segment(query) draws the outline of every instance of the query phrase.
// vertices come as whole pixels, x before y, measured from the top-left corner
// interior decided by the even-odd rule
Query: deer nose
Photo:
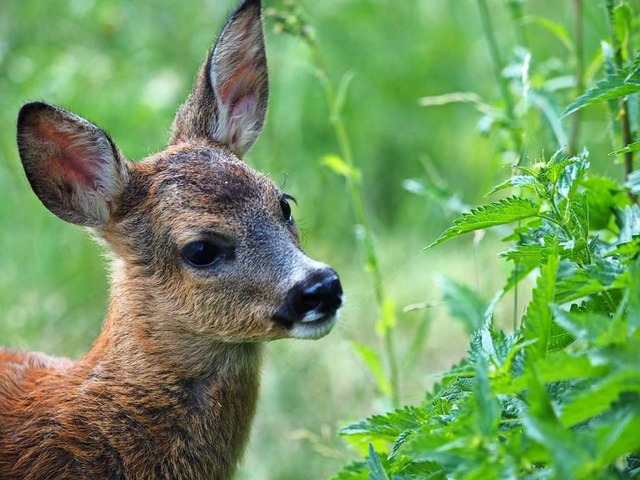
[[[331,319],[343,302],[343,290],[337,273],[329,267],[325,267],[313,271],[304,279],[293,286],[288,293],[284,303],[275,314],[274,319],[287,328],[291,328],[295,324],[309,324],[316,321]]]
[[[343,290],[337,273],[332,268],[326,268],[313,273],[306,279],[299,284],[293,299],[293,307],[297,315],[304,321],[306,316],[311,313],[315,313],[323,315],[335,313],[342,303]]]

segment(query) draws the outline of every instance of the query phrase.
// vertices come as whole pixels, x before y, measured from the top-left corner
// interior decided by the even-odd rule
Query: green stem
[[[575,36],[575,70],[576,84],[574,97],[576,98],[584,93],[585,89],[584,78],[584,46],[583,23],[583,4],[582,0],[574,0],[575,20],[574,34]],[[569,144],[569,155],[578,155],[578,147],[580,134],[581,120],[581,109],[573,114]]]
[[[364,206],[358,178],[350,175],[347,180],[356,221],[362,228],[363,236],[363,243],[366,260],[372,277],[376,301],[381,312],[386,301],[386,296],[383,279],[375,246],[373,235]],[[326,101],[330,110],[330,121],[334,129],[341,155],[346,164],[353,170],[354,164],[349,137],[336,100],[336,93],[327,75],[325,65],[317,44],[308,37],[307,42],[313,54],[314,63],[325,94]],[[384,348],[387,359],[389,372],[389,380],[391,387],[391,401],[394,408],[398,408],[400,404],[399,369],[395,347],[393,327],[385,328],[383,338]]]
[[[505,113],[510,125],[509,127],[514,145],[516,151],[518,155],[518,166],[522,160],[522,140],[520,135],[516,130],[516,123],[513,100],[510,94],[508,81],[502,74],[503,64],[491,22],[486,0],[477,0],[480,12],[480,16],[483,29],[489,48],[493,66],[494,72],[500,88],[501,95],[505,105]]]
[[[618,38],[615,27],[614,8],[613,0],[606,0],[606,6],[611,30],[612,42],[615,54],[614,58],[618,70],[623,68],[623,62],[622,47]],[[633,142],[630,124],[628,102],[626,98],[621,101],[620,106],[619,117],[621,118],[622,136],[623,147]],[[624,153],[625,175],[625,179],[633,171],[634,155],[632,151]],[[632,195],[632,200],[636,200]]]

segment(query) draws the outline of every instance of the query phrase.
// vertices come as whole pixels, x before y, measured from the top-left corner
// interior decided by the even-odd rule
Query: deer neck
[[[134,420],[147,428],[139,438],[118,448],[122,457],[127,458],[126,450],[132,447],[132,455],[141,448],[137,442],[152,443],[148,448],[156,448],[160,458],[175,469],[175,478],[230,478],[248,440],[251,424],[255,411],[259,387],[259,373],[262,349],[260,343],[232,343],[217,341],[180,329],[181,318],[168,318],[167,312],[158,312],[153,298],[143,298],[149,290],[142,288],[121,289],[116,286],[117,296],[113,294],[103,330],[89,353],[78,362],[78,368],[96,383],[96,388],[109,388],[112,407],[121,412],[130,412]],[[190,464],[182,467],[187,474],[180,476],[180,464],[190,458]],[[175,331],[167,334],[167,325],[176,325]],[[135,387],[136,396],[132,399],[131,386]],[[166,452],[172,452],[174,458],[167,458]],[[137,418],[146,415],[152,418]]]

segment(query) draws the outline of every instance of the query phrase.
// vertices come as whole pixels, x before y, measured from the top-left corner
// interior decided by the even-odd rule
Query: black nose
[[[342,304],[343,290],[337,273],[330,267],[314,271],[303,280],[295,285],[288,294],[284,304],[276,314],[275,319],[289,327],[295,322],[316,320],[335,313]],[[309,318],[316,315],[316,318]]]
[[[343,292],[339,278],[337,274],[333,269],[327,268],[313,273],[306,279],[297,286],[293,301],[293,307],[296,313],[302,318],[308,313],[316,311],[321,314],[327,314],[335,312],[342,305],[342,296]]]

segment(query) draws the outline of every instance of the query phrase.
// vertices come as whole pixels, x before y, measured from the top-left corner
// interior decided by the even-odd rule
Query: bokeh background
[[[419,105],[420,97],[458,91],[476,93],[491,104],[500,96],[475,0],[298,0],[315,30],[332,81],[337,84],[345,73],[353,76],[344,107],[344,117],[362,179],[365,204],[375,235],[385,286],[398,307],[397,348],[402,360],[419,326],[427,321],[429,334],[415,361],[402,363],[401,402],[419,403],[437,374],[464,356],[467,337],[441,300],[442,277],[455,278],[490,298],[508,273],[495,257],[501,247],[498,236],[463,238],[429,252],[420,251],[450,225],[455,205],[484,203],[489,188],[509,173],[504,137],[492,130],[482,135],[483,117],[468,103],[426,108]],[[232,0],[3,0],[0,4],[0,344],[77,358],[89,348],[100,329],[109,287],[100,248],[80,229],[59,221],[43,207],[29,189],[15,147],[15,118],[22,102],[43,99],[79,113],[108,131],[128,157],[136,161],[163,148],[175,110],[186,96],[206,52],[235,4]],[[377,309],[370,279],[365,270],[345,180],[320,164],[323,157],[338,151],[324,98],[306,45],[298,39],[273,33],[273,20],[266,20],[271,92],[268,120],[263,134],[246,159],[257,169],[267,173],[300,201],[294,212],[308,253],[334,266],[342,277],[348,300],[339,324],[330,335],[317,342],[281,341],[268,345],[258,414],[239,479],[327,479],[355,455],[335,433],[341,426],[389,407],[351,346],[354,341],[382,351],[375,329]],[[571,66],[570,53],[553,31],[534,19],[541,16],[573,31],[573,1],[489,0],[493,24],[506,63],[524,31],[532,57],[532,83],[543,88],[546,77],[563,78]],[[590,150],[595,171],[612,172],[608,126],[601,111],[588,111],[582,138]],[[608,35],[600,0],[585,2],[585,62],[597,72],[599,39]],[[529,160],[558,147],[548,132],[527,139]],[[508,7],[520,3],[526,16],[522,25],[515,29]],[[498,312],[508,325],[514,301],[508,298]],[[570,97],[571,81],[555,85],[559,96]],[[435,201],[424,185],[439,186],[443,201]],[[423,302],[430,306],[403,314],[402,307]],[[265,0],[265,8],[282,8],[280,0]],[[527,122],[542,125],[544,118],[533,113]]]

